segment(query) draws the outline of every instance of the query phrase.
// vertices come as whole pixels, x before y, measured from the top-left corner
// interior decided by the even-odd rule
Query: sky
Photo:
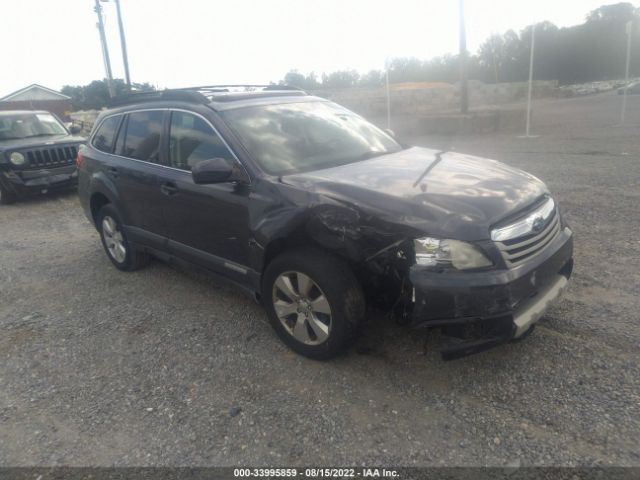
[[[423,59],[457,51],[458,47],[458,0],[452,0],[215,0],[121,0],[132,81],[150,83],[160,88],[231,83],[266,83],[279,80],[291,69],[319,74],[342,69],[354,69],[360,72],[383,68],[387,57],[417,57]],[[0,0],[0,36],[2,72],[0,76],[0,97],[35,82],[56,90],[65,85],[83,85],[105,76],[93,0]],[[618,2],[603,0],[465,0],[468,50],[474,52],[489,35],[512,29],[518,31],[532,23],[548,20],[561,27],[582,23],[588,12],[604,4]],[[115,4],[111,1],[102,3],[114,77],[124,78]]]

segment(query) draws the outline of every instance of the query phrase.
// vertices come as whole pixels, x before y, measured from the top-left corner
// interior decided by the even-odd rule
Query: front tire
[[[108,257],[115,267],[123,271],[134,271],[146,266],[149,262],[149,254],[136,250],[126,237],[118,211],[110,203],[101,208],[98,214],[98,229],[103,246]]]
[[[17,200],[17,195],[13,192],[9,191],[4,187],[0,184],[0,204],[5,205],[14,204]]]
[[[334,357],[350,345],[357,335],[365,313],[365,302],[362,290],[351,269],[341,260],[329,254],[316,249],[308,248],[285,253],[273,260],[268,266],[263,277],[262,297],[270,322],[284,343],[297,353],[313,359],[322,360]]]

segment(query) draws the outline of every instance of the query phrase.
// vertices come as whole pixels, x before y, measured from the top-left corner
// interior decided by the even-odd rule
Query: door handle
[[[162,193],[169,196],[174,195],[178,193],[178,189],[174,182],[166,182],[162,184],[161,183],[160,189]]]
[[[114,177],[117,177],[119,174],[118,169],[114,167],[108,167],[107,172]]]

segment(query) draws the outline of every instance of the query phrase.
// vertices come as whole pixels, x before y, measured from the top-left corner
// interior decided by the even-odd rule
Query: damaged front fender
[[[261,195],[259,185],[256,186],[256,194],[250,203],[250,257],[254,268],[258,271],[262,271],[273,256],[272,250],[279,250],[284,247],[301,246],[316,246],[327,250],[355,264],[365,262],[378,252],[393,244],[397,244],[415,235],[416,230],[382,220],[376,215],[362,207],[319,191],[307,191],[284,184],[265,183],[265,188],[278,188],[278,195],[269,195],[268,191]],[[270,202],[274,197],[280,200],[277,204]]]

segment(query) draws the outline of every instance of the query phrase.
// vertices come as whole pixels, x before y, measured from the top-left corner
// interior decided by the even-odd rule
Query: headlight
[[[18,166],[22,165],[25,163],[25,159],[24,155],[18,152],[13,152],[10,156],[10,162],[15,165]]]
[[[476,247],[469,243],[455,240],[426,237],[414,240],[414,247],[416,260],[416,264],[428,267],[443,267],[452,266],[457,269],[462,270],[479,268],[491,266],[492,262]]]

